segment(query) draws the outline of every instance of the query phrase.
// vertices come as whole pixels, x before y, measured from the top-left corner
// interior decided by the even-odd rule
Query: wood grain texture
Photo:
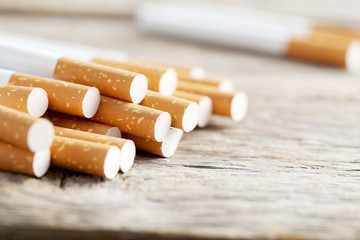
[[[170,160],[142,154],[138,156],[132,170],[126,174],[119,175],[112,181],[53,169],[41,180],[0,171],[0,238],[11,239],[47,238],[58,239],[76,239],[80,237],[88,239],[136,239],[140,238],[163,239],[360,239],[360,75],[350,75],[342,70],[289,61],[245,52],[151,36],[139,31],[132,22],[113,19],[74,18],[1,15],[0,20],[0,29],[124,50],[136,55],[184,65],[200,64],[216,75],[232,78],[237,88],[247,92],[250,99],[250,106],[247,118],[242,123],[234,123],[224,118],[213,118],[209,127],[185,135],[176,154]]]

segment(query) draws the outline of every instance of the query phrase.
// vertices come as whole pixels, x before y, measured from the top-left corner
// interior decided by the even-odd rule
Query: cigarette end
[[[196,126],[198,122],[198,104],[195,102],[191,102],[193,103],[189,104],[184,113],[182,121],[182,125],[184,132],[189,132],[193,130]]]
[[[121,151],[120,170],[124,173],[129,171],[132,166],[133,165],[136,153],[136,148],[134,142],[130,140],[128,140],[123,146],[121,150]]]
[[[41,150],[50,148],[54,139],[54,129],[53,125],[50,121],[46,119],[40,118],[31,125],[28,131],[27,136],[27,143],[31,151],[36,152]]]
[[[50,157],[51,159],[50,149],[46,149],[39,151],[35,152],[33,159],[33,171],[36,177],[40,178],[41,177],[47,172],[50,166]]]
[[[137,104],[141,102],[144,98],[148,89],[148,83],[147,79],[144,75],[140,74],[139,74],[135,76],[131,84],[130,91],[130,96],[133,103]]]
[[[111,128],[107,131],[106,135],[109,136],[120,138],[121,138],[122,135],[120,129],[117,127],[113,127]]]
[[[121,152],[118,147],[112,146],[108,151],[105,158],[104,163],[104,173],[105,177],[109,179],[113,179],[117,174],[119,170],[120,166],[121,154]]]
[[[235,121],[241,121],[246,115],[248,107],[248,98],[246,94],[242,92],[238,92],[233,98],[231,102],[231,118]]]
[[[176,72],[175,69],[171,68],[170,68],[166,70],[162,75],[159,82],[159,92],[162,94],[169,96],[173,95],[176,89],[178,80],[178,77]]]
[[[158,142],[163,142],[169,132],[171,124],[171,117],[169,113],[165,112],[164,112],[160,114],[155,123],[155,132],[154,130],[155,140]]]
[[[211,115],[213,111],[213,105],[212,101],[209,97],[205,96],[198,104],[198,113],[199,111],[198,118],[198,127],[202,128],[206,127],[210,119]]]
[[[94,87],[92,87],[88,89],[83,100],[82,107],[84,115],[86,118],[90,118],[94,116],[98,109],[100,102],[100,93],[98,89]]]
[[[48,107],[48,103],[49,103],[46,91],[44,89],[40,88],[35,88],[29,95],[27,99],[27,106],[28,112],[31,116],[36,117],[41,117],[46,111]]]

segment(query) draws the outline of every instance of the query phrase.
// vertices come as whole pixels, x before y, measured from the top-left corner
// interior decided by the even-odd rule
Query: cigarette
[[[150,153],[161,156],[167,158],[173,156],[178,146],[181,136],[182,131],[178,129],[171,128],[163,142],[159,142],[153,141],[147,138],[144,138],[129,134],[125,133],[123,134],[125,138],[129,139],[133,141],[134,141],[136,148],[142,151]]]
[[[350,37],[346,37],[333,35],[324,33],[313,33],[310,37],[304,38],[292,39],[288,45],[287,54],[288,57],[303,60],[319,63],[326,64],[338,67],[346,68],[351,72],[356,72],[360,71],[360,42]]]
[[[162,94],[171,96],[176,89],[178,79],[176,72],[173,68],[165,67],[156,64],[148,63],[141,63],[134,61],[128,61],[122,62],[109,59],[99,58],[93,58],[92,62],[116,68],[138,73],[143,74],[147,77],[148,83],[148,89],[159,92]]]
[[[176,97],[189,100],[197,103],[198,105],[198,121],[197,126],[201,128],[204,128],[208,123],[210,119],[210,117],[213,111],[213,105],[212,100],[208,97],[206,96],[193,93],[181,91],[177,91],[174,93],[174,97]]]
[[[12,144],[0,141],[0,169],[2,170],[14,172],[34,176],[39,178],[43,176],[47,171],[50,165],[50,149],[45,149],[34,152],[29,151],[25,149],[18,147]]]
[[[196,126],[198,119],[198,108],[197,103],[187,100],[175,97],[162,95],[162,94],[152,91],[148,91],[144,99],[140,104],[147,107],[157,109],[162,111],[167,112],[171,115],[171,126],[177,128],[184,130],[185,132],[189,132],[193,130]]]
[[[231,80],[227,79],[208,78],[195,78],[187,77],[183,77],[179,79],[179,81],[191,83],[202,84],[207,86],[214,87],[220,90],[221,91],[225,91],[225,92],[229,91],[233,91],[234,89],[233,85]]]
[[[248,100],[247,95],[243,92],[223,92],[218,90],[211,87],[205,87],[204,85],[196,84],[191,84],[183,82],[178,82],[178,89],[182,91],[194,93],[203,95],[207,96],[212,100],[213,106],[213,113],[218,115],[230,117],[235,121],[241,121],[245,116],[247,112],[248,104]]]
[[[49,148],[50,147],[54,137],[54,130],[53,126],[49,120],[41,118],[35,118],[23,112],[0,105],[0,125],[2,126],[2,130],[0,132],[0,139],[7,142],[31,151],[34,152]]]
[[[6,39],[0,39],[0,50],[2,53],[0,56],[0,67],[14,70],[14,71],[43,77],[56,78],[69,82],[85,85],[98,88],[101,94],[136,103],[139,103],[145,96],[148,84],[144,75],[110,67],[97,64],[68,57],[55,51],[48,51],[24,45],[15,41],[16,42],[12,42]]]
[[[309,38],[313,33],[313,27],[315,24],[308,18],[269,12],[261,10],[257,10],[244,8],[233,8],[217,4],[203,4],[199,3],[188,4],[183,2],[161,1],[159,2],[147,2],[142,4],[137,8],[136,17],[138,24],[145,30],[181,38],[218,44],[228,47],[239,48],[284,57],[288,56],[289,51],[288,47],[294,48],[311,49],[315,51],[309,51],[305,50],[308,55],[318,55],[313,57],[305,56],[301,54],[296,54],[296,59],[301,59],[317,63],[329,64],[333,66],[344,68],[350,66],[348,70],[352,71],[360,69],[360,64],[355,67],[351,64],[344,64],[335,60],[330,60],[325,57],[319,57],[319,55],[335,57],[336,59],[340,57],[327,53],[327,50],[334,52],[337,50],[342,56],[344,51],[344,47],[341,42],[339,48],[335,43],[330,49],[328,41],[318,42],[310,47],[304,47],[305,43],[299,44],[297,38]],[[350,54],[356,55],[360,54],[360,49],[353,46]]]
[[[70,138],[55,136],[53,145],[51,147],[51,165],[58,168],[104,177],[111,179],[115,177],[119,170],[120,165],[121,153],[118,147]]]
[[[164,140],[170,128],[171,122],[171,117],[169,113],[139,105],[115,99],[109,97],[101,96],[100,106],[97,112],[93,118],[90,118],[94,121],[107,124],[118,127],[122,133],[126,132],[127,133],[141,137],[146,138],[160,142]]]
[[[118,127],[111,126],[104,124],[91,121],[86,119],[82,119],[77,117],[64,114],[51,111],[49,111],[45,113],[44,117],[50,120],[55,126],[77,130],[92,133],[120,138],[121,137],[121,133]]]
[[[6,75],[10,77],[6,78],[2,78],[2,83],[10,85],[33,87],[38,87],[43,89],[46,91],[49,101],[48,109],[52,110],[84,117],[89,118],[95,114],[98,108],[100,99],[100,94],[98,89],[94,87],[90,87],[67,82],[20,73],[3,69],[0,69],[0,75]]]
[[[44,89],[40,88],[24,87],[18,86],[0,85],[0,105],[12,108],[29,114],[33,117],[41,117],[46,111],[48,107],[48,99],[47,94]]]
[[[58,136],[77,139],[82,140],[98,143],[115,146],[119,148],[121,152],[120,165],[120,169],[123,173],[129,171],[133,164],[136,152],[136,150],[134,142],[130,140],[97,134],[91,133],[70,129],[59,127],[55,127],[55,135]]]

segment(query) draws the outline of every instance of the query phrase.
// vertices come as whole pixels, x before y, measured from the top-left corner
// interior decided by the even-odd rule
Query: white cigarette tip
[[[46,111],[48,107],[48,99],[47,94],[45,90],[41,88],[35,88],[29,95],[27,101],[27,106],[28,112],[31,116],[36,117],[41,117]]]
[[[182,125],[184,132],[189,132],[193,130],[196,126],[198,122],[198,104],[194,102],[192,102],[192,103],[188,105],[183,116],[182,123]]]
[[[120,138],[122,137],[120,129],[117,127],[113,127],[109,129],[106,134],[108,136],[116,137]]]
[[[47,172],[50,166],[50,158],[51,154],[50,153],[50,149],[46,149],[42,150],[35,152],[33,159],[33,171],[36,177],[40,178],[41,177]]]
[[[120,170],[124,173],[129,171],[133,165],[136,153],[136,148],[134,142],[130,140],[127,140],[121,149],[121,153]]]
[[[100,102],[100,93],[98,89],[94,87],[92,87],[86,92],[82,105],[83,113],[86,118],[90,118],[94,116],[96,113],[98,109]]]
[[[132,100],[133,103],[137,104],[141,102],[144,98],[148,89],[148,83],[147,79],[144,75],[140,74],[139,74],[135,76],[131,84],[130,89],[130,96]]]
[[[226,92],[233,91],[234,87],[233,86],[232,81],[226,79],[226,80],[221,81],[221,82],[218,88],[219,88],[220,91]]]
[[[172,128],[169,132],[164,141],[162,144],[162,153],[164,157],[169,157],[173,156],[176,151],[181,137],[179,135],[182,131],[181,132],[177,130]]]
[[[105,158],[104,165],[103,170],[104,168],[104,174],[106,178],[110,179],[114,178],[117,174],[119,170],[120,166],[121,156],[121,152],[118,147],[114,146],[112,146],[108,151]]]
[[[356,73],[360,72],[360,42],[357,40],[353,40],[349,46],[348,46],[346,54],[346,67],[350,73]]]
[[[209,97],[205,97],[199,102],[198,106],[199,110],[198,119],[198,127],[202,128],[206,127],[209,121],[213,110],[213,106],[212,101]]]
[[[155,140],[158,142],[163,142],[169,132],[171,124],[171,117],[169,113],[165,112],[164,112],[160,114],[155,123],[154,132]]]
[[[238,92],[233,98],[231,104],[231,116],[234,121],[241,121],[246,115],[248,107],[248,99],[246,94],[242,92]]]
[[[50,121],[46,119],[40,118],[31,125],[28,131],[27,136],[27,142],[29,147],[31,151],[35,152],[46,149],[50,148],[54,139],[54,129],[53,125]]]
[[[195,66],[190,69],[190,77],[195,78],[205,78],[206,76],[206,72],[204,68],[200,66]]]
[[[161,77],[159,83],[159,92],[162,94],[170,96],[173,95],[177,87],[178,79],[178,77],[176,71],[172,68],[170,68],[166,70]]]

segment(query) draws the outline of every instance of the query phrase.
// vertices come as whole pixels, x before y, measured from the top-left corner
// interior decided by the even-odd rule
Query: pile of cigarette
[[[0,169],[40,177],[46,173],[50,166],[57,168],[113,179],[119,172],[127,172],[132,167],[137,150],[164,157],[171,157],[175,152],[183,133],[192,131],[197,127],[202,128],[207,126],[211,113],[240,121],[245,117],[248,103],[246,93],[234,91],[231,81],[207,77],[204,70],[198,67],[188,68],[157,63],[132,58],[121,52],[16,36],[10,34],[0,33],[0,125],[4,128],[0,133]]]

